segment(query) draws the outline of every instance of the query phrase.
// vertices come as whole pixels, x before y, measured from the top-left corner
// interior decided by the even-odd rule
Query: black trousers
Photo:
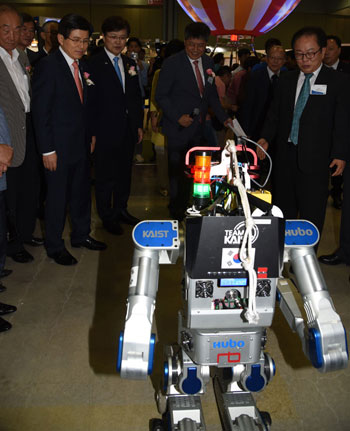
[[[347,164],[343,174],[344,181],[343,192],[343,199],[341,220],[340,233],[340,247],[338,251],[340,256],[342,257],[347,264],[350,264],[350,168]]]
[[[5,191],[0,191],[0,273],[3,269],[5,264],[6,256],[7,240],[6,219],[6,212],[5,195]]]
[[[27,113],[26,118],[26,151],[23,163],[18,167],[10,167],[7,172],[7,189],[5,194],[6,198],[7,215],[9,235],[9,240],[7,250],[7,255],[11,255],[19,251],[23,248],[23,241],[30,240],[35,229],[38,206],[40,182],[39,169],[39,157],[35,143],[31,115]]]
[[[105,142],[97,142],[94,156],[95,164],[95,190],[97,211],[101,220],[105,222],[112,221],[117,219],[121,211],[126,209],[131,189],[132,169],[132,165],[135,146],[135,138],[128,127],[122,136],[118,136],[118,141],[115,145]]]
[[[70,163],[63,162],[58,156],[57,171],[51,171],[45,170],[46,181],[47,185],[47,192],[45,210],[45,228],[46,232],[45,245],[48,254],[62,251],[64,247],[64,243],[62,236],[66,220],[67,210],[69,210],[72,227],[71,237],[71,241],[77,243],[81,242],[86,239],[90,232],[91,214],[90,166],[87,155],[80,160]]]
[[[298,218],[307,220],[315,224],[321,236],[324,222],[328,195],[329,170],[327,166],[325,171],[317,174],[313,173],[311,174],[302,172],[298,166],[297,157],[297,149],[294,144],[288,143],[287,151],[289,163],[285,166],[274,165],[273,188],[273,203],[282,210],[286,219],[294,219]]]

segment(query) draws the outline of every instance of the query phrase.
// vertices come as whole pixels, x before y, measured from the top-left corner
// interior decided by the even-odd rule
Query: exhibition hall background
[[[111,15],[120,15],[127,19],[130,23],[133,35],[145,40],[159,38],[163,40],[169,40],[175,37],[182,38],[185,26],[191,21],[175,0],[163,0],[163,5],[150,5],[148,0],[47,0],[23,0],[19,2],[11,1],[3,2],[13,4],[20,12],[24,11],[34,16],[61,17],[68,13],[73,12],[83,15],[92,22],[95,31],[99,32],[101,24],[104,18]],[[279,26],[263,36],[256,38],[255,43],[257,49],[263,49],[265,40],[269,37],[279,37],[286,49],[290,47],[290,39],[295,30],[305,25],[314,25],[321,26],[326,32],[339,35],[344,43],[350,43],[350,0],[302,0],[293,13],[283,22]],[[211,42],[214,43],[214,37]]]

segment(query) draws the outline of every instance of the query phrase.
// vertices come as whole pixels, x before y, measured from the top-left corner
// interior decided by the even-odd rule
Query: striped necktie
[[[81,100],[81,103],[83,103],[83,90],[82,85],[79,74],[79,68],[78,63],[75,59],[72,65],[73,65],[74,70],[74,78],[77,89]]]
[[[310,80],[314,73],[309,73],[305,75],[305,79],[299,95],[294,109],[290,138],[294,145],[298,145],[298,141],[299,127],[300,119],[310,94]]]

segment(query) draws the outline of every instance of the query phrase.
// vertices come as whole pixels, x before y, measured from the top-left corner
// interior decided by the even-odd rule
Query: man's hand
[[[0,162],[1,164],[6,166],[6,167],[10,166],[12,160],[13,154],[13,148],[12,148],[8,145],[4,144],[0,144]]]
[[[233,127],[233,120],[230,118],[229,118],[224,122],[224,126],[226,127],[230,127],[229,126]]]
[[[188,114],[184,114],[178,119],[178,123],[183,127],[189,127],[193,122],[193,118]]]
[[[43,155],[43,161],[44,167],[50,171],[56,171],[57,167],[57,154],[56,152],[49,155]]]
[[[269,146],[268,142],[263,138],[262,138],[256,143],[259,144],[266,152]],[[261,160],[265,159],[266,155],[261,149],[262,148],[257,147],[257,155],[260,160]]]
[[[143,139],[143,130],[142,128],[138,128],[138,139],[137,144],[141,143]]]
[[[0,162],[0,178],[1,178],[3,174],[7,171],[7,165],[4,164]]]
[[[343,160],[337,159],[333,159],[329,167],[331,168],[335,166],[336,166],[336,168],[332,175],[332,177],[342,175],[343,172],[345,168],[346,162]]]
[[[92,136],[91,139],[90,148],[91,154],[94,153],[96,144],[96,136]]]

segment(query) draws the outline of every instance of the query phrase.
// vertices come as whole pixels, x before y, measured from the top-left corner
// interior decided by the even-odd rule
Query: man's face
[[[328,66],[332,66],[339,58],[341,51],[341,47],[339,47],[334,39],[330,39],[328,40],[327,41],[327,45],[325,54],[324,59],[324,63]]]
[[[278,73],[282,66],[285,64],[286,60],[285,52],[281,46],[274,46],[269,49],[267,56],[267,64],[270,70],[274,73]]]
[[[51,22],[47,24],[47,25],[44,32],[41,32],[41,36],[45,42],[45,47],[48,52],[53,48],[55,48],[58,44],[57,38],[58,32],[58,23],[56,22]]]
[[[116,56],[118,55],[124,50],[128,36],[127,31],[126,29],[123,29],[119,31],[114,31],[108,32],[103,36],[105,44],[106,49]]]
[[[24,22],[20,32],[20,36],[19,43],[21,46],[26,47],[30,46],[32,42],[34,37],[35,31],[34,23],[32,21],[28,22]]]
[[[133,41],[131,42],[130,42],[127,48],[128,53],[134,52],[139,54],[141,49],[141,48],[137,42]]]
[[[185,40],[184,44],[186,53],[190,59],[195,60],[199,59],[204,53],[206,48],[206,41],[202,39],[192,38]]]
[[[82,30],[76,29],[71,31],[69,37],[65,39],[62,34],[58,34],[58,41],[64,51],[67,55],[73,59],[81,59],[85,53],[87,49],[89,42],[89,32],[86,30]]]
[[[8,53],[12,54],[12,52],[18,44],[20,35],[21,28],[21,24],[20,17],[14,12],[9,11],[7,12],[3,12],[0,16],[0,46],[5,49]]]
[[[294,50],[297,64],[300,69],[303,73],[311,73],[318,69],[322,63],[325,54],[326,48],[321,48],[318,44],[317,39],[315,35],[305,35],[297,39],[294,45]],[[307,55],[312,58],[307,58],[306,55]]]

